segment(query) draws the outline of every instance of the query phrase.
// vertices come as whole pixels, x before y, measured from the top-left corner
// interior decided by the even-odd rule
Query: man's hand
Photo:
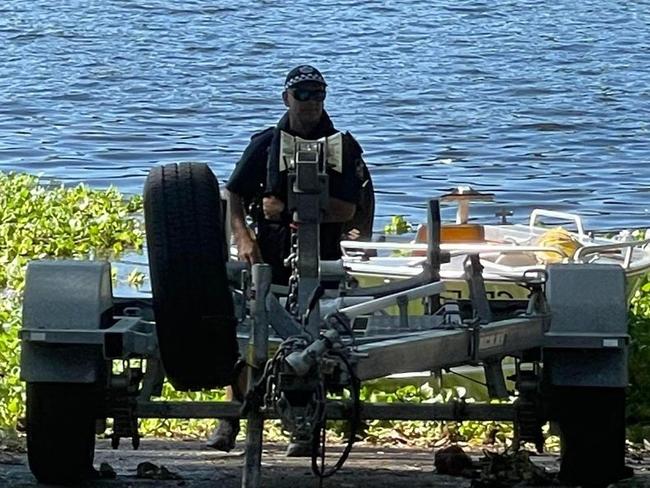
[[[252,238],[247,231],[236,239],[236,243],[238,251],[238,260],[247,262],[251,265],[263,262],[257,242]]]
[[[348,231],[345,237],[349,240],[358,240],[360,236],[360,232],[358,229],[354,228]]]
[[[263,210],[264,215],[267,220],[271,220],[275,221],[280,220],[281,214],[285,207],[284,203],[278,198],[274,196],[270,195],[263,198],[262,204]]]
[[[238,256],[239,260],[247,262],[251,265],[257,263],[262,262],[261,252],[255,239],[245,221],[245,217],[244,204],[242,198],[236,193],[230,192],[229,195],[231,218],[231,226],[232,232],[238,251]]]

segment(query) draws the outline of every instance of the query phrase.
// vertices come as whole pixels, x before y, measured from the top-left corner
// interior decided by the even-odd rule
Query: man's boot
[[[304,435],[291,434],[290,442],[287,448],[286,455],[288,457],[311,457],[315,447],[313,437]]]
[[[239,419],[234,419],[229,418],[225,419],[220,419],[218,426],[213,431],[210,435],[206,444],[209,447],[220,451],[229,452],[235,447],[236,439],[240,429]]]
[[[210,434],[206,443],[207,447],[213,448],[220,451],[229,452],[236,446],[236,438],[240,430],[240,418],[227,418],[225,419],[220,419],[218,426]],[[234,376],[236,379],[232,385],[226,387],[226,401],[232,401],[243,402],[245,392],[247,387],[246,382],[246,370],[245,363],[240,359],[235,366],[235,371]]]

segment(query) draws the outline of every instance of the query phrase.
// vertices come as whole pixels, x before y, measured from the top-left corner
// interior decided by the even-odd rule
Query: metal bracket
[[[475,316],[478,320],[479,324],[485,324],[492,321],[492,315],[489,303],[487,297],[485,285],[482,273],[483,267],[478,254],[470,254],[465,260],[463,264],[466,279],[470,293],[470,296]]]

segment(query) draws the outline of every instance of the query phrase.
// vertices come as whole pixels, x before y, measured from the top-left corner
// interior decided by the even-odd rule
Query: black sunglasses
[[[302,102],[311,100],[316,101],[324,101],[326,97],[326,90],[314,90],[297,88],[292,90],[291,89],[292,96],[297,100]]]

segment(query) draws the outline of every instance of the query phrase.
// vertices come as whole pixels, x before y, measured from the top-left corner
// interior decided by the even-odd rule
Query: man
[[[341,255],[339,243],[344,234],[349,238],[367,238],[371,237],[374,212],[374,197],[371,179],[362,157],[362,149],[350,133],[342,134],[335,129],[324,107],[327,83],[321,73],[313,66],[301,65],[290,71],[286,77],[282,97],[287,110],[277,125],[254,135],[235,168],[226,186],[230,194],[231,230],[237,247],[239,259],[251,264],[262,262],[271,264],[274,284],[287,284],[291,271],[284,264],[284,258],[290,253],[291,215],[287,206],[288,183],[287,176],[291,155],[291,141],[296,139],[313,140],[326,138],[327,144],[339,144],[338,161],[328,161],[327,171],[329,178],[329,205],[322,217],[320,236],[320,255],[322,259],[338,259]],[[239,427],[238,420],[223,419],[208,441],[208,446],[227,451],[233,448]],[[227,396],[241,399],[243,388],[241,383],[235,392],[229,389]],[[254,230],[247,225],[247,216],[253,220]],[[294,449],[295,455],[301,449]]]

